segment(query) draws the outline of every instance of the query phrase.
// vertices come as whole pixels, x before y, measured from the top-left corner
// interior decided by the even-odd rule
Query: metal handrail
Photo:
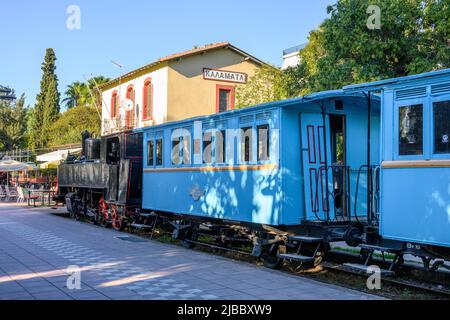
[[[316,217],[320,221],[326,222],[335,221],[345,221],[351,219],[351,209],[350,186],[350,175],[351,169],[349,166],[339,165],[334,165],[328,166],[326,165],[319,167],[318,173],[315,179],[316,185],[314,199],[313,211]],[[325,178],[326,182],[325,191],[327,195],[332,197],[333,201],[334,209],[335,214],[333,219],[331,219],[329,214],[330,210],[330,205],[329,198],[327,198],[326,210],[323,211],[327,213],[326,219],[319,217],[317,213],[319,210],[318,206],[319,206],[318,198],[319,178],[322,172],[325,172]],[[335,171],[341,172],[343,180],[342,183],[343,188],[342,188],[340,197],[341,199],[341,204],[340,208],[342,212],[341,216],[336,214],[338,207],[336,207],[336,197],[337,195],[334,189],[335,175]],[[332,183],[333,189],[331,192],[329,189],[329,172],[330,168],[332,171]]]
[[[360,179],[361,173],[364,168],[367,168],[368,178],[369,180],[369,176],[372,177],[370,184],[370,190],[367,190],[369,197],[372,201],[366,205],[369,205],[368,212],[370,216],[367,217],[369,223],[371,222],[373,217],[374,211],[373,211],[375,203],[377,210],[379,207],[379,203],[380,197],[379,199],[380,185],[380,166],[376,165],[372,165],[370,166],[366,165],[362,165],[359,169],[357,178],[356,187],[354,207],[355,218],[359,224],[360,222],[357,212],[357,208],[358,198]],[[375,179],[373,179],[373,171],[375,174]],[[375,193],[374,190],[374,182],[375,184]],[[378,217],[376,217],[376,221],[378,221]]]

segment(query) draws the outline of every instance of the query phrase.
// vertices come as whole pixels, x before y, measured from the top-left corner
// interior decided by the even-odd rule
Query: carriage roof
[[[321,101],[331,101],[335,99],[349,98],[362,99],[366,100],[367,99],[364,93],[356,92],[349,93],[342,90],[329,90],[298,97],[269,102],[249,107],[231,110],[215,114],[195,117],[177,121],[167,122],[162,124],[135,129],[134,132],[142,132],[155,129],[156,130],[168,127],[186,124],[196,121],[203,121],[226,118],[236,116],[247,113],[264,111],[264,110],[276,108],[284,108],[293,107],[297,105],[311,103]],[[372,100],[379,102],[381,98],[377,95],[373,95]]]

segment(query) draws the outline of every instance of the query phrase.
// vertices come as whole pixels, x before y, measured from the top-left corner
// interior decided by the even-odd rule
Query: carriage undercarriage
[[[444,264],[444,260],[450,260],[450,249],[382,239],[378,234],[375,226],[369,226],[362,218],[357,221],[323,223],[319,222],[304,222],[300,225],[294,226],[273,226],[224,220],[163,212],[147,212],[138,206],[124,203],[107,201],[103,190],[77,189],[66,194],[66,204],[70,217],[76,220],[84,220],[94,224],[112,228],[118,231],[127,230],[149,234],[152,238],[157,228],[170,234],[174,240],[179,240],[184,247],[191,248],[197,245],[208,246],[214,248],[253,256],[261,260],[266,267],[275,269],[281,267],[285,261],[305,269],[312,268],[320,265],[330,250],[332,243],[345,242],[349,247],[358,248],[360,256],[362,269],[375,263],[373,259],[375,252],[380,252],[384,258],[386,254],[393,257],[389,263],[388,271],[393,273],[405,263],[404,256],[409,254],[421,258],[425,270],[434,271],[438,269]]]

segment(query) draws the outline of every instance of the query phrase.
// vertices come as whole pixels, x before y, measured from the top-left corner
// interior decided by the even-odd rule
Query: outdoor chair
[[[28,192],[24,192],[24,190],[22,187],[18,187],[17,189],[18,193],[18,198],[17,202],[23,202],[27,201],[29,206],[31,200],[33,203],[34,208],[36,205],[36,200],[40,198],[40,196],[36,194],[31,194]]]
[[[17,191],[12,188],[8,187],[10,186],[5,186],[6,194],[6,200],[8,201],[12,200],[16,200],[18,196],[17,193]]]
[[[0,200],[6,200],[6,192],[2,186],[0,184]]]

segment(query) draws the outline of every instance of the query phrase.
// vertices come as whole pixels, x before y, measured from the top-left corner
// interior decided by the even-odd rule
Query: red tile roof
[[[100,89],[108,86],[120,80],[131,76],[141,71],[158,65],[164,62],[167,62],[183,58],[190,56],[200,54],[209,51],[226,48],[231,50],[247,58],[257,64],[262,65],[266,65],[266,63],[232,45],[228,42],[219,42],[205,45],[200,47],[196,47],[190,50],[185,51],[177,53],[162,57],[155,61],[125,74],[119,77],[99,86]]]

